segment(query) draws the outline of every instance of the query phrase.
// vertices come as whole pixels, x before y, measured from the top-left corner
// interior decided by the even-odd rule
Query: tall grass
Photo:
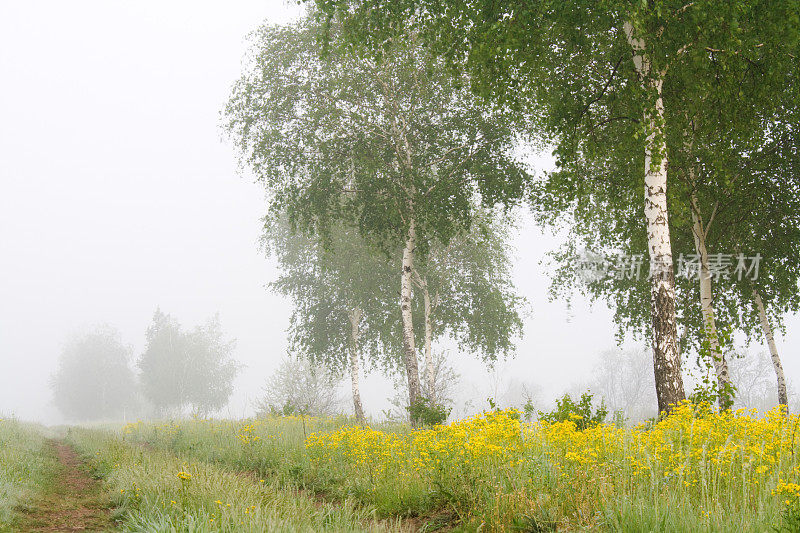
[[[103,479],[118,509],[117,516],[125,531],[260,532],[330,531],[341,532],[391,529],[391,523],[375,523],[370,515],[357,510],[347,501],[334,505],[315,502],[312,498],[284,486],[278,487],[273,481],[240,474],[200,460],[184,460],[169,452],[124,441],[116,435],[98,430],[72,429],[66,438],[89,463],[94,473]]]
[[[793,446],[798,419],[776,411],[763,418],[744,412],[717,414],[706,408],[685,404],[667,419],[651,426],[626,429],[602,425],[581,432],[573,422],[522,424],[514,412],[489,413],[447,426],[413,431],[398,426],[378,429],[344,425],[342,420],[305,422],[305,432],[299,419],[267,419],[251,421],[194,421],[160,425],[138,424],[126,427],[127,438],[146,441],[157,446],[306,486],[332,499],[354,501],[377,510],[385,516],[450,513],[464,529],[545,531],[552,530],[643,531],[768,531],[781,524],[798,500],[800,485],[785,485],[800,478]]]
[[[0,531],[14,531],[20,514],[26,507],[52,480],[53,474],[58,466],[58,462],[48,448],[44,437],[43,428],[0,416]]]

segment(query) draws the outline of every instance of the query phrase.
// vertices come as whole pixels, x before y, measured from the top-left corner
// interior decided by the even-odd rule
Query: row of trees
[[[543,225],[568,228],[569,242],[555,255],[563,262],[552,290],[569,295],[578,290],[611,303],[621,330],[644,335],[652,340],[656,396],[660,412],[685,398],[680,355],[692,348],[713,367],[720,407],[728,407],[734,393],[727,366],[727,332],[760,333],[768,340],[779,385],[779,401],[786,404],[785,381],[771,331],[787,312],[797,311],[800,249],[800,155],[798,151],[800,24],[800,1],[739,0],[732,2],[653,0],[645,2],[518,2],[423,0],[316,0],[299,25],[260,28],[248,70],[236,85],[226,110],[227,128],[242,153],[242,161],[268,189],[271,208],[267,226],[287,226],[283,235],[302,235],[314,260],[355,245],[363,252],[338,252],[375,275],[301,267],[295,285],[277,284],[298,303],[292,334],[307,353],[340,364],[348,346],[352,370],[361,341],[375,362],[400,340],[411,405],[421,399],[417,340],[432,331],[463,336],[465,315],[456,313],[449,325],[421,329],[426,320],[414,320],[435,307],[424,271],[436,262],[437,249],[448,250],[461,239],[473,251],[481,247],[471,236],[481,225],[508,230],[501,220],[511,207],[526,202]],[[506,352],[519,327],[516,296],[506,280],[491,300],[501,312],[481,316],[485,303],[472,309],[480,330],[496,332],[468,346],[493,357]],[[645,257],[644,275],[584,280],[574,266],[585,248],[607,256]],[[308,329],[316,326],[314,300],[320,294],[347,305],[337,332],[351,331],[337,341],[303,344]],[[553,147],[557,168],[534,179],[513,154],[524,142]],[[711,261],[717,254],[761,255],[759,276],[721,277]],[[698,255],[700,275],[685,281],[676,278],[673,250]],[[473,274],[446,261],[441,275],[457,297],[469,297],[457,283]],[[350,280],[351,295],[335,292],[336,280]],[[279,257],[286,272],[305,263]],[[504,266],[507,254],[502,243],[499,254],[488,254]],[[278,256],[284,243],[268,235]],[[453,309],[441,301],[442,316]]]
[[[110,326],[100,326],[91,331],[75,336],[66,343],[59,360],[58,368],[51,381],[56,406],[66,417],[76,420],[118,419],[147,413],[161,416],[181,414],[188,409],[195,414],[204,416],[225,406],[232,392],[233,381],[239,366],[230,358],[235,342],[226,339],[216,316],[205,324],[185,332],[178,321],[159,309],[155,312],[152,323],[146,333],[146,348],[135,363],[138,373],[131,368],[132,349],[123,343],[118,332]]]
[[[271,208],[265,224],[264,244],[284,272],[272,287],[296,302],[290,332],[292,351],[337,370],[350,369],[355,415],[364,418],[357,380],[361,363],[405,371],[410,406],[423,400],[421,376],[431,392],[434,373],[433,346],[437,339],[452,338],[464,349],[491,360],[510,352],[521,329],[521,301],[511,285],[508,240],[509,223],[494,215],[498,202],[510,207],[521,197],[530,176],[512,155],[516,139],[511,114],[487,109],[469,89],[466,80],[454,77],[413,38],[392,50],[390,56],[374,60],[337,51],[324,58],[318,52],[325,28],[309,17],[296,26],[262,28],[257,32],[251,66],[235,87],[226,111],[228,130],[241,151],[243,159],[270,191]],[[420,355],[425,364],[422,374],[417,363]]]
[[[593,296],[606,298],[616,309],[621,327],[648,334],[653,342],[657,398],[660,411],[685,397],[680,368],[680,337],[708,356],[716,371],[721,405],[728,405],[731,390],[719,325],[751,335],[759,327],[768,340],[772,337],[770,322],[797,308],[798,200],[798,57],[800,34],[799,2],[738,1],[725,3],[652,0],[645,2],[513,2],[424,0],[397,2],[379,0],[315,1],[328,28],[327,46],[356,50],[380,59],[411,34],[460,76],[465,76],[489,107],[505,109],[525,125],[525,131],[555,146],[558,169],[535,183],[528,198],[543,222],[569,222],[574,242],[602,251],[648,256],[649,283],[606,280],[584,288]],[[720,280],[711,274],[712,253],[761,253],[763,269],[757,279]],[[696,286],[676,287],[672,248],[698,253],[702,271]],[[777,353],[771,345],[782,403],[787,400]],[[567,277],[564,285],[573,291],[576,279]]]

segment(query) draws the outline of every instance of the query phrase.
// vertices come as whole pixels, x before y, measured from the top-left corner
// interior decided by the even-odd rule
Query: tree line
[[[233,381],[240,367],[231,357],[236,341],[227,339],[217,316],[190,330],[185,330],[175,318],[157,309],[147,330],[145,350],[132,362],[132,348],[124,343],[118,331],[107,324],[76,335],[66,342],[59,359],[58,367],[51,379],[54,403],[63,415],[72,420],[106,420],[127,419],[139,416],[178,416],[190,412],[195,415],[205,416],[225,406],[233,390]]]
[[[361,414],[357,378],[361,362],[399,367],[407,377],[410,406],[423,400],[418,358],[429,368],[431,343],[438,337],[455,339],[465,350],[493,359],[513,352],[514,339],[521,333],[520,300],[509,280],[508,215],[516,206],[527,206],[543,226],[565,229],[570,238],[555,255],[562,265],[553,280],[553,294],[569,296],[579,291],[611,304],[619,328],[652,340],[655,394],[661,413],[685,398],[681,359],[691,351],[714,370],[714,385],[710,395],[726,409],[735,394],[727,366],[731,332],[769,343],[781,404],[787,404],[785,380],[772,334],[787,313],[797,311],[800,249],[798,122],[800,31],[800,2],[740,1],[731,2],[651,0],[644,2],[517,2],[421,0],[315,0],[298,24],[260,27],[245,70],[224,111],[225,127],[240,152],[242,164],[267,188],[269,203],[264,242],[283,270],[273,287],[296,302],[290,334],[294,349],[352,373],[355,413]],[[584,277],[578,267],[587,249],[603,257],[642,257],[643,276]],[[717,267],[722,257],[759,257],[758,276],[721,276]],[[536,174],[519,160],[520,149],[552,149],[556,169]],[[675,277],[679,254],[695,256],[696,277]]]

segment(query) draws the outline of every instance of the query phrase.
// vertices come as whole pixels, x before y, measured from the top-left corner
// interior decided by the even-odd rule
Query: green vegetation
[[[348,501],[333,504],[316,501],[287,486],[277,486],[273,478],[261,479],[246,472],[237,472],[190,457],[184,459],[169,452],[123,440],[118,435],[96,430],[72,429],[66,438],[87,461],[94,473],[103,480],[118,509],[116,513],[124,531],[228,531],[232,532],[297,531],[355,531],[388,529],[388,524],[373,523],[368,513],[356,510]]]
[[[0,417],[0,531],[15,531],[14,526],[20,518],[20,514],[33,499],[51,484],[53,474],[58,462],[47,449],[47,444],[41,428],[14,420]]]
[[[800,487],[788,481],[800,478],[795,457],[790,453],[796,416],[786,417],[775,411],[762,420],[745,412],[717,414],[707,407],[684,405],[663,421],[631,429],[593,422],[579,426],[584,411],[592,418],[602,418],[586,394],[565,421],[522,423],[518,411],[494,411],[449,425],[411,431],[406,425],[389,425],[376,428],[348,425],[349,420],[294,417],[274,417],[245,421],[192,421],[162,424],[133,424],[125,427],[125,439],[152,448],[274,481],[278,487],[300,487],[329,502],[348,502],[361,508],[375,509],[379,517],[415,517],[430,528],[444,523],[468,531],[505,531],[517,528],[527,531],[765,531],[790,519]]]

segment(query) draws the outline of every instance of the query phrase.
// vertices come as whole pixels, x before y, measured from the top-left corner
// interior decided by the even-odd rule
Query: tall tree
[[[186,344],[189,364],[186,380],[186,400],[192,407],[193,414],[204,417],[224,407],[228,402],[233,390],[233,382],[241,367],[232,357],[236,341],[231,339],[227,339],[220,322],[219,316],[215,315],[205,323],[186,333]]]
[[[675,178],[669,204],[675,248],[680,254],[677,290],[681,313],[683,347],[692,346],[711,356],[719,382],[721,408],[730,404],[731,385],[724,353],[732,347],[721,346],[718,328],[743,331],[751,338],[760,331],[759,315],[753,307],[753,287],[776,296],[775,314],[796,310],[799,274],[797,264],[800,245],[796,215],[800,202],[800,167],[797,154],[796,122],[791,119],[792,104],[773,105],[784,100],[778,90],[768,104],[739,106],[720,113],[721,102],[708,95],[694,111],[683,133],[675,139],[671,168]],[[626,169],[602,168],[585,161],[582,167],[575,166],[573,172],[596,184],[595,197],[603,202],[564,204],[558,199],[571,198],[572,178],[553,177],[540,189],[543,211],[555,217],[569,211],[573,238],[559,256],[563,263],[557,285],[568,290],[579,280],[573,265],[580,264],[580,249],[575,242],[592,249],[632,258],[647,254],[634,213],[623,211],[629,191],[622,195],[618,179]],[[592,297],[604,297],[614,304],[619,326],[641,331],[649,320],[646,290],[639,277],[618,269],[601,279],[590,279],[584,287]],[[745,103],[756,99],[747,97],[765,89],[761,77],[745,70],[735,76],[729,71],[718,85],[721,93],[741,92]],[[794,90],[787,100],[798,99]],[[788,81],[797,76],[790,71]],[[609,219],[608,212],[618,213]]]
[[[290,328],[290,350],[294,356],[309,359],[313,364],[326,367],[335,374],[349,372],[355,417],[361,420],[365,419],[360,390],[360,369],[363,363],[376,363],[381,353],[391,359],[399,347],[393,336],[397,295],[394,291],[399,254],[388,255],[366,241],[355,228],[342,225],[331,231],[326,247],[320,240],[295,231],[283,216],[266,223],[262,241],[268,253],[277,260],[281,275],[270,287],[277,292],[292,298],[294,305]]]
[[[269,253],[278,260],[281,275],[271,288],[292,298],[294,302],[290,334],[292,352],[340,372],[349,366],[356,416],[361,409],[357,372],[362,362],[392,370],[397,367],[396,354],[402,351],[401,337],[402,321],[397,309],[396,270],[401,261],[400,250],[388,255],[359,235],[356,229],[339,226],[331,231],[327,244],[292,230],[285,218],[271,221],[265,227],[264,242]],[[516,296],[511,282],[507,225],[484,213],[479,216],[469,231],[454,237],[448,245],[434,244],[424,262],[418,263],[414,271],[416,289],[423,297],[414,299],[415,336],[424,336],[423,357],[425,364],[425,396],[436,403],[434,340],[446,337],[458,342],[463,351],[491,360],[512,353],[515,338],[521,333],[522,323],[519,315],[522,299]]]
[[[644,226],[650,273],[650,308],[657,394],[660,411],[684,398],[677,338],[675,284],[667,199],[670,140],[684,131],[682,111],[697,96],[713,90],[714,73],[727,70],[738,71],[752,64],[757,71],[766,63],[789,63],[797,56],[799,2],[740,1],[721,4],[708,0],[685,3],[668,0],[640,2],[519,2],[421,0],[316,0],[316,4],[330,21],[342,22],[349,40],[381,52],[393,42],[393,35],[411,25],[433,49],[449,59],[452,65],[465,64],[474,87],[489,100],[505,104],[536,119],[536,125],[556,142],[559,167],[567,168],[573,161],[592,158],[595,166],[604,167],[610,162],[629,171],[638,167],[639,191],[644,184]],[[598,203],[592,189],[578,182],[571,184],[570,202]],[[780,76],[780,68],[769,68],[765,77]]]
[[[139,378],[145,398],[162,414],[179,411],[185,402],[187,395],[187,387],[188,361],[186,356],[185,337],[181,327],[177,320],[157,308],[153,316],[153,320],[146,333],[146,348],[137,363],[140,374]]]
[[[424,345],[425,377],[430,401],[436,405],[435,391],[436,359],[432,352],[434,340],[441,338],[449,338],[457,342],[463,352],[475,354],[490,362],[513,353],[516,338],[522,334],[521,310],[525,300],[518,296],[512,281],[509,235],[511,224],[487,212],[479,212],[469,229],[454,237],[447,245],[435,244],[422,262],[414,270],[416,286],[422,295],[422,313],[424,328]]]
[[[466,76],[453,76],[440,60],[430,57],[413,31],[396,40],[380,56],[360,57],[352,51],[334,50],[325,59],[319,58],[319,45],[325,30],[311,17],[292,27],[265,27],[258,30],[250,68],[235,86],[226,110],[228,130],[240,149],[244,162],[268,188],[274,209],[287,212],[291,222],[308,231],[325,235],[337,220],[354,221],[362,235],[381,241],[386,250],[403,249],[399,278],[404,360],[411,404],[418,402],[420,390],[412,304],[414,266],[435,241],[447,244],[454,235],[468,227],[476,211],[476,201],[484,205],[511,204],[522,197],[529,176],[511,154],[515,144],[514,123],[510,114],[486,107],[469,91]]]
[[[66,416],[75,420],[88,420],[111,419],[124,416],[132,411],[136,404],[136,384],[134,375],[129,365],[131,348],[122,344],[118,331],[108,326],[101,326],[91,331],[74,337],[67,342],[59,359],[58,369],[51,379],[51,384],[56,406]]]
[[[177,320],[157,309],[146,334],[146,347],[137,364],[140,371],[140,380],[144,395],[161,414],[181,414],[186,407],[191,408],[194,414],[205,416],[226,405],[233,390],[233,381],[240,367],[230,357],[236,341],[226,340],[217,316],[189,332],[185,332]]]

